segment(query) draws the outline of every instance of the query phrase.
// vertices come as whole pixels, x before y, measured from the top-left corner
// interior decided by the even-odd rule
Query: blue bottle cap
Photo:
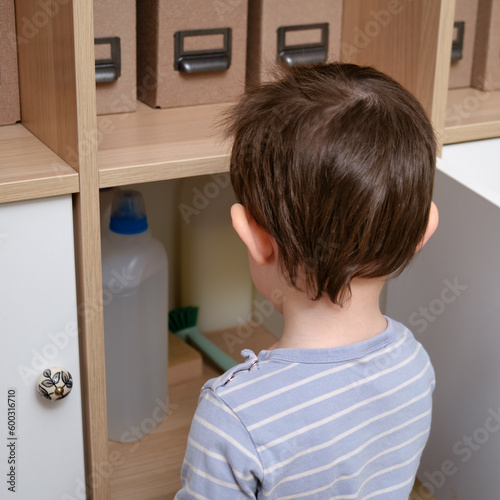
[[[141,193],[135,190],[121,190],[116,192],[113,200],[111,214],[109,229],[114,232],[120,234],[130,235],[142,233],[148,229],[148,225],[144,202]]]

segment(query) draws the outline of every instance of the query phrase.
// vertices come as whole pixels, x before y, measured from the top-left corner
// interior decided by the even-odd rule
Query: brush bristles
[[[169,330],[173,333],[178,332],[186,328],[196,326],[199,308],[195,306],[189,306],[176,309],[169,312],[168,319]]]

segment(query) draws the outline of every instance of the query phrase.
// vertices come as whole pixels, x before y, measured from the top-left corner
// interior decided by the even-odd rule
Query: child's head
[[[237,198],[255,220],[277,243],[280,272],[288,283],[316,300],[326,294],[333,303],[342,304],[349,298],[351,281],[355,278],[377,278],[397,275],[408,265],[425,233],[430,211],[436,156],[434,132],[426,114],[416,99],[398,83],[374,69],[347,64],[323,64],[283,69],[277,80],[249,91],[231,111],[228,120],[228,131],[234,138],[230,171],[232,184]]]

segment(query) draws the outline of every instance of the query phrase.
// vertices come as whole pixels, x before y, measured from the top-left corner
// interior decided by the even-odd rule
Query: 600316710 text
[[[10,388],[7,392],[7,471],[7,490],[12,493],[16,493],[17,479],[17,416],[16,393],[16,389]]]

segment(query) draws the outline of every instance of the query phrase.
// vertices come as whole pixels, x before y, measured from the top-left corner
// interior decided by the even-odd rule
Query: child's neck
[[[335,305],[327,298],[323,298],[317,301],[311,301],[303,294],[294,290],[288,290],[283,302],[284,328],[282,338],[270,349],[283,348],[330,348],[354,344],[371,338],[383,332],[387,327],[387,322],[379,309],[379,298],[385,280],[371,280],[357,280],[351,284],[352,296],[348,303],[342,307]]]

